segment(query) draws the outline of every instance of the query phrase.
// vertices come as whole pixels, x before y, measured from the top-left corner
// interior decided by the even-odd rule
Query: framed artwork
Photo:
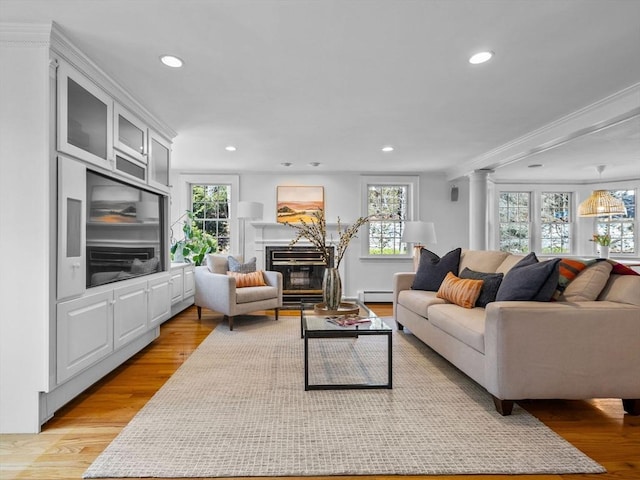
[[[299,223],[303,220],[308,223],[313,221],[312,213],[316,211],[324,211],[324,190],[322,186],[277,186],[277,208],[276,217],[278,223]]]
[[[141,192],[135,188],[129,186],[116,184],[109,184],[107,185],[96,185],[92,187],[89,208],[89,216],[91,222],[105,223],[137,223],[137,205],[140,201]]]

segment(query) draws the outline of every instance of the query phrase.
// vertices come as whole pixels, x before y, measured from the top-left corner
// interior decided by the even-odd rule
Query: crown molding
[[[47,48],[50,46],[51,24],[36,24],[6,23],[2,22],[0,25],[0,46],[11,48]]]
[[[452,181],[468,175],[476,170],[486,168],[496,169],[521,160],[529,156],[554,148],[581,137],[615,125],[640,115],[640,82],[624,89],[514,140],[499,147],[474,158],[467,162],[447,170],[447,180]]]

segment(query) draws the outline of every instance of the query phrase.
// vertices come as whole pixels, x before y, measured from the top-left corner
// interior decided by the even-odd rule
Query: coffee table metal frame
[[[322,328],[309,328],[307,324],[307,315],[316,319],[321,315],[315,315],[305,314],[305,307],[309,307],[313,310],[313,305],[301,303],[300,307],[301,321],[301,335],[304,340],[304,367],[305,391],[312,390],[368,389],[393,389],[393,384],[392,380],[393,376],[392,368],[393,362],[392,334],[393,330],[380,319],[381,328],[371,328],[373,325],[364,324],[361,329],[359,325],[347,327],[341,327],[326,321],[320,324]],[[388,349],[388,361],[387,383],[381,384],[374,383],[350,384],[309,384],[309,339],[334,338],[357,338],[363,335],[381,335],[387,337]],[[365,310],[366,314],[378,318],[367,308],[358,302],[356,302]]]

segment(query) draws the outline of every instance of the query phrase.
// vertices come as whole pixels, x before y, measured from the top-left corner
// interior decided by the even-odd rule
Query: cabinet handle
[[[111,307],[112,306],[116,304],[116,300],[111,300],[110,303]]]
[[[79,269],[81,267],[80,263],[74,263],[72,266],[73,269]]]

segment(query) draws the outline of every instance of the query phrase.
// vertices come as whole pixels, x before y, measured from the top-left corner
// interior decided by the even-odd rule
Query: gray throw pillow
[[[411,288],[415,290],[437,291],[448,273],[450,272],[457,276],[458,274],[461,252],[461,247],[449,252],[441,258],[436,254],[428,250],[423,248],[420,254],[420,261],[413,284]]]
[[[256,271],[256,264],[257,260],[256,257],[251,258],[248,262],[244,263],[239,262],[235,257],[229,255],[228,259],[229,267],[229,271],[233,272],[242,273],[250,273]]]
[[[480,307],[485,307],[489,303],[495,301],[498,290],[502,282],[504,276],[503,273],[492,273],[478,272],[465,267],[465,269],[460,273],[459,278],[482,280],[484,282],[477,300],[476,301],[475,306]]]
[[[557,287],[559,278],[559,258],[540,263],[533,251],[525,257],[507,272],[498,290],[495,301],[550,301]]]

